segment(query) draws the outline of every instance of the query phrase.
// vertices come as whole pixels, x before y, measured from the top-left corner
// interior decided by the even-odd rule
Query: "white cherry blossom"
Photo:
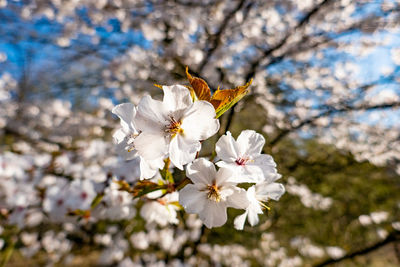
[[[104,196],[102,200],[104,205],[100,205],[96,208],[100,218],[112,220],[132,219],[135,215],[136,211],[134,207],[134,201],[132,195],[127,192],[119,190],[119,187],[114,178],[109,186],[104,191]]]
[[[193,183],[186,186],[179,193],[179,201],[180,203],[188,213],[194,213],[198,214],[203,223],[209,228],[222,226],[227,220],[227,208],[230,207],[241,209],[245,209],[249,204],[246,196],[246,192],[244,189],[236,187],[236,183],[231,181],[234,175],[229,169],[223,168],[219,169],[217,172],[213,163],[203,158],[199,158],[187,166],[186,173]]]
[[[134,139],[140,134],[135,124],[136,108],[133,104],[129,103],[123,103],[113,108],[112,113],[119,117],[122,128],[118,129],[113,135],[113,137],[117,144],[117,149],[120,154],[127,160],[131,160],[137,157],[141,158],[140,159],[140,177],[141,179],[153,177],[156,173],[158,169],[162,168],[164,164],[162,158],[157,158],[150,160],[146,160],[138,155],[137,151],[134,145]]]
[[[149,95],[142,98],[138,106],[137,114],[135,118],[137,129],[141,131],[140,135],[135,138],[134,143],[135,147],[140,155],[147,160],[155,160],[169,156],[173,164],[178,168],[183,170],[183,165],[187,164],[194,160],[197,152],[201,149],[201,141],[207,139],[216,133],[219,128],[219,122],[215,117],[215,112],[214,108],[209,102],[203,101],[197,101],[193,102],[188,89],[181,85],[175,85],[171,86],[163,86],[164,96],[163,101],[154,100]]]
[[[161,198],[157,197],[156,199],[146,202],[141,208],[140,215],[145,219],[146,223],[150,223],[155,222],[160,226],[165,227],[169,223],[174,224],[178,224],[177,214],[177,210],[179,210],[178,199],[178,192],[172,192],[174,193],[168,194]]]
[[[264,181],[271,173],[276,174],[277,173],[276,164],[270,155],[261,154],[265,141],[264,137],[252,130],[245,130],[238,136],[237,140],[234,139],[229,131],[219,139],[216,145],[216,150],[218,157],[223,160],[216,163],[217,166],[227,168],[231,170],[235,173],[237,182],[244,182],[255,183]]]
[[[243,230],[246,218],[246,216],[251,226],[258,224],[259,220],[258,215],[263,213],[262,209],[266,207],[264,203],[271,199],[278,200],[282,196],[285,191],[285,189],[283,185],[279,183],[275,183],[274,181],[280,178],[280,175],[275,175],[272,180],[257,184],[250,187],[247,191],[247,197],[249,204],[246,210],[243,214],[236,217],[234,223],[234,227],[239,230]]]
[[[90,209],[91,204],[93,200],[96,196],[96,192],[94,187],[94,183],[90,180],[82,179],[76,179],[69,184],[68,189],[67,196],[66,205],[70,210],[74,210],[78,209],[82,210],[86,210]]]
[[[113,137],[117,144],[118,151],[124,158],[128,160],[133,159],[137,155],[137,151],[134,148],[133,140],[139,133],[136,128],[134,120],[136,113],[136,108],[133,104],[129,103],[124,103],[116,106],[112,109],[112,113],[119,117],[122,128],[118,129],[113,135]]]

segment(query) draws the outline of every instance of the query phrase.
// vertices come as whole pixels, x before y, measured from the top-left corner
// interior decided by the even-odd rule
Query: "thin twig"
[[[376,250],[390,243],[395,242],[400,240],[400,233],[398,232],[391,232],[385,239],[365,248],[352,252],[347,254],[342,257],[335,259],[329,259],[323,262],[314,265],[314,267],[320,267],[329,265],[343,261],[347,259],[351,259],[357,256],[364,255]]]

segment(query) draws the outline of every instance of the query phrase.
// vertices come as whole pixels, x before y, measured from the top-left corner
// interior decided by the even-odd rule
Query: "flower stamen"
[[[219,202],[221,200],[221,196],[218,188],[216,184],[212,184],[214,185],[208,185],[207,188],[208,193],[207,194],[207,198],[216,202]]]
[[[128,135],[125,138],[127,145],[125,149],[129,152],[132,152],[135,148],[134,143],[134,139],[140,134],[136,134],[132,133]]]
[[[174,118],[171,116],[169,116],[170,122],[170,124],[166,126],[166,127],[165,131],[169,133],[173,136],[174,136],[179,133],[182,133],[183,131],[183,129],[181,127],[182,122],[178,120],[178,121]]]
[[[246,165],[247,162],[251,160],[250,159],[246,157],[241,157],[237,159],[236,159],[235,163],[240,166],[242,166]]]

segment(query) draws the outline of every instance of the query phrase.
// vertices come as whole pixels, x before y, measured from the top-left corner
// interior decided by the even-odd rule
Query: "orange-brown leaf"
[[[163,89],[163,86],[158,84],[153,84],[154,86],[159,88],[162,89]]]
[[[218,118],[221,115],[235,104],[249,92],[248,87],[251,85],[252,81],[251,79],[248,83],[242,86],[239,86],[233,89],[228,89],[220,90],[218,89],[213,95],[210,101],[210,103],[214,106]]]
[[[197,99],[201,100],[210,101],[211,97],[211,93],[210,89],[208,85],[204,80],[200,78],[194,77],[189,74],[188,67],[186,67],[186,74],[189,81],[197,97]]]

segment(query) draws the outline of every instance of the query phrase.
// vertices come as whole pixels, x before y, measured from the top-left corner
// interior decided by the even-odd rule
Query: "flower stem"
[[[191,182],[191,180],[190,179],[186,177],[185,179],[181,181],[178,185],[177,184],[175,188],[177,192],[178,191],[180,190],[188,184],[192,183]]]

